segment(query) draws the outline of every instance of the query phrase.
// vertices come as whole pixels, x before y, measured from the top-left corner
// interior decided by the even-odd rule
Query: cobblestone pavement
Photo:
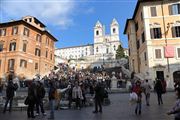
[[[92,112],[94,109],[94,107],[89,107],[83,108],[80,110],[73,110],[75,109],[69,110],[59,110],[55,112],[55,120],[173,120],[173,116],[170,116],[166,115],[166,112],[173,106],[175,101],[175,97],[174,92],[171,92],[164,95],[163,94],[164,103],[162,106],[158,106],[157,101],[156,95],[155,93],[151,93],[151,103],[149,107],[145,106],[144,95],[143,98],[142,115],[138,116],[136,116],[134,112],[134,107],[136,106],[130,105],[128,100],[129,98],[129,94],[119,94],[113,94],[109,95],[109,96],[111,100],[111,105],[107,106],[103,106],[103,112],[102,114],[98,113],[99,114],[93,114]],[[12,113],[8,113],[8,112],[5,114],[0,113],[0,120],[27,120],[26,111],[13,111]],[[38,116],[40,117],[36,117],[35,120],[39,119],[43,120],[47,120],[47,117],[46,117]],[[49,111],[46,112],[49,113]]]

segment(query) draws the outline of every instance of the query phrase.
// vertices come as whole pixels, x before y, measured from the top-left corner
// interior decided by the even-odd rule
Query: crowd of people
[[[54,120],[54,115],[55,105],[58,107],[60,106],[55,103],[59,104],[61,99],[63,95],[62,93],[66,93],[67,97],[67,99],[69,102],[68,107],[71,108],[72,106],[72,102],[75,102],[76,108],[76,109],[80,110],[83,106],[87,106],[86,105],[87,100],[85,95],[90,94],[93,99],[94,97],[95,109],[92,113],[98,113],[98,112],[102,113],[102,103],[104,98],[108,98],[108,94],[106,90],[107,89],[111,89],[111,81],[110,76],[107,72],[102,72],[92,73],[88,71],[77,71],[74,69],[69,68],[67,65],[61,64],[63,65],[59,65],[57,70],[51,71],[51,73],[47,76],[42,77],[42,78],[38,75],[35,76],[32,80],[32,81],[27,83],[28,89],[27,96],[24,103],[28,106],[27,110],[27,114],[28,118],[35,118],[35,117],[40,115],[40,109],[43,116],[47,115],[44,108],[43,101],[47,94],[49,101],[50,114],[49,118]],[[8,75],[7,80],[8,82],[6,86],[6,102],[5,104],[3,113],[6,113],[7,105],[9,102],[9,112],[11,112],[12,107],[12,103],[15,91],[19,88],[17,83],[13,83],[13,79],[14,74],[13,71]],[[36,111],[36,114],[34,114],[34,111]]]
[[[28,83],[28,89],[27,96],[24,103],[28,105],[27,112],[27,118],[34,118],[40,115],[40,109],[43,116],[46,116],[46,114],[43,103],[43,99],[47,96],[49,100],[49,108],[50,110],[49,119],[54,119],[55,105],[58,109],[60,101],[63,96],[63,93],[66,93],[68,102],[68,107],[71,108],[72,106],[72,102],[75,102],[75,108],[79,110],[86,105],[87,99],[85,95],[90,94],[94,100],[95,107],[93,113],[103,113],[102,105],[104,98],[108,98],[108,94],[107,90],[111,88],[111,74],[104,71],[97,72],[93,73],[88,71],[77,71],[68,67],[68,65],[60,64],[57,70],[51,71],[51,73],[47,76],[42,77],[42,78],[38,75],[35,76],[32,81]],[[156,79],[153,86],[147,79],[143,81],[137,80],[132,82],[132,84],[130,88],[130,92],[133,93],[135,99],[132,99],[136,102],[135,111],[135,115],[141,115],[142,111],[142,98],[144,93],[146,104],[148,106],[150,106],[150,94],[154,87],[154,90],[157,94],[157,101],[158,105],[163,105],[163,100],[162,95],[166,93],[166,81],[164,80]],[[6,113],[8,103],[9,105],[9,112],[11,112],[14,93],[18,88],[18,84],[13,82],[13,71],[10,72],[7,78],[8,82],[6,86],[6,101],[4,107],[3,113]],[[176,94],[178,99],[174,107],[167,113],[168,115],[175,114],[175,120],[180,120],[180,83],[175,85],[176,90]],[[2,92],[2,88],[0,85],[0,95]],[[118,74],[121,78],[123,74]],[[36,114],[33,112],[36,111]]]

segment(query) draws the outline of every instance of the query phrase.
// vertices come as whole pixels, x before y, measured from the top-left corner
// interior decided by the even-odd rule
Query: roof
[[[57,48],[56,50],[61,49],[66,49],[71,48],[82,47],[89,46],[93,46],[93,44],[85,44],[87,45],[83,45],[73,46],[61,48]]]
[[[23,19],[34,18],[36,23],[37,20],[38,24],[39,22],[42,27],[46,27],[44,24],[35,17],[33,16],[28,16],[30,15],[24,17],[21,19],[25,20]]]
[[[34,26],[23,20],[15,20],[17,21],[12,21],[4,23],[0,23],[0,28],[10,26],[16,25],[23,24],[27,26],[32,28],[33,29],[37,30],[38,32],[42,34],[46,34],[51,37],[54,41],[58,41],[53,35],[46,30],[43,31],[39,29]]]
[[[148,2],[152,2],[165,1],[163,0],[138,0],[133,14],[132,18],[127,19],[124,31],[124,34],[126,34],[126,28],[127,30],[128,23],[130,20],[134,20],[136,16],[138,10],[141,3]]]

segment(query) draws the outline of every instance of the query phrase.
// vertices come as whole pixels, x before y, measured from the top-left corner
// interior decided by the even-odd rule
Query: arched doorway
[[[180,81],[180,71],[175,71],[173,74],[174,82],[179,81]]]

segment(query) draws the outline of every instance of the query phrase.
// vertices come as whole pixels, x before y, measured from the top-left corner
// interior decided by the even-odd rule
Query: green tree
[[[119,45],[117,50],[116,51],[116,59],[119,59],[127,57],[125,56],[123,47],[120,45]]]

